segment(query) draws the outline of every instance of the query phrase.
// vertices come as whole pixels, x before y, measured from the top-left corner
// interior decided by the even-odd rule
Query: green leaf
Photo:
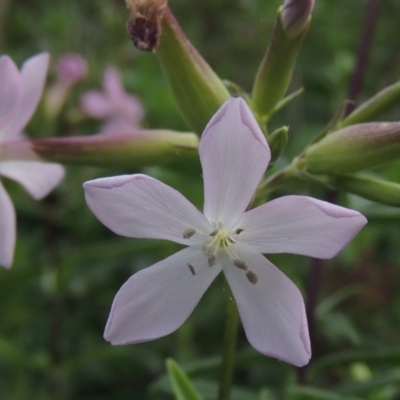
[[[202,397],[200,396],[188,377],[182,370],[176,362],[172,359],[167,359],[166,363],[172,385],[176,398],[176,400],[202,400]]]

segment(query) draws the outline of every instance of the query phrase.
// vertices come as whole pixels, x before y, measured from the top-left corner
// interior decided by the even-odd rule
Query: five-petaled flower
[[[7,56],[0,57],[0,175],[17,181],[30,193],[33,198],[38,200],[44,197],[60,182],[64,175],[64,168],[57,164],[41,162],[39,157],[26,147],[24,151],[31,161],[12,160],[7,157],[6,144],[17,140],[23,142],[24,137],[22,131],[32,116],[41,97],[46,77],[49,59],[48,54],[42,53],[27,60],[19,71],[13,61]],[[9,268],[12,263],[16,238],[16,220],[14,207],[0,180],[0,265]]]
[[[81,99],[81,107],[86,114],[94,118],[101,119],[106,121],[101,130],[102,132],[113,133],[120,133],[129,132],[134,128],[138,128],[144,116],[144,110],[140,101],[134,96],[127,94],[124,89],[118,69],[109,65],[104,73],[103,82],[103,92],[97,91],[90,91],[85,93]]]
[[[204,215],[177,191],[157,180],[142,174],[97,179],[84,183],[87,203],[98,219],[117,234],[129,237],[166,239],[189,246],[164,260],[133,275],[122,287],[115,298],[105,331],[105,338],[115,345],[143,342],[164,336],[176,330],[188,317],[206,290],[219,273],[223,271],[234,296],[247,337],[252,346],[262,353],[299,366],[305,365],[310,359],[311,351],[304,303],[300,292],[294,283],[260,253],[292,253],[327,259],[336,255],[358,232],[366,223],[366,218],[358,212],[305,196],[288,196],[276,199],[256,208],[246,211],[270,160],[270,151],[262,132],[243,99],[231,99],[223,105],[210,121],[200,141],[199,151],[203,172],[205,197]]]

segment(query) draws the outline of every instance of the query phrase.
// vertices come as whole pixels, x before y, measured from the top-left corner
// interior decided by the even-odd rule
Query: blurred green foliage
[[[165,370],[165,358],[174,357],[206,400],[215,398],[227,290],[222,276],[215,282],[184,326],[174,334],[150,343],[114,348],[102,339],[102,334],[113,297],[123,282],[133,273],[175,252],[180,247],[170,243],[119,238],[95,219],[84,202],[82,184],[85,180],[135,171],[69,167],[65,182],[41,203],[34,202],[17,184],[4,180],[18,211],[18,239],[14,264],[11,271],[0,270],[0,391],[2,399],[19,400],[73,399],[114,400],[143,399],[167,400],[174,398]],[[319,293],[312,361],[305,371],[297,371],[289,365],[261,355],[251,349],[240,330],[233,399],[348,399],[387,400],[400,398],[400,253],[400,211],[343,194],[340,203],[364,212],[370,223],[343,253],[324,266],[322,287]],[[187,130],[154,56],[134,50],[124,30],[128,15],[123,0],[18,0],[0,0],[0,52],[9,54],[18,64],[39,51],[49,51],[54,59],[66,52],[78,52],[88,60],[90,67],[89,77],[76,87],[57,126],[50,129],[43,123],[43,113],[37,113],[27,130],[31,137],[95,133],[99,125],[92,121],[75,121],[70,117],[79,104],[79,96],[86,90],[99,87],[104,69],[110,63],[121,69],[126,88],[142,100],[147,113],[144,127]],[[367,0],[317,1],[311,28],[303,46],[292,84],[292,90],[304,86],[305,92],[274,118],[272,124],[278,127],[284,124],[290,127],[288,148],[279,162],[283,163],[298,153],[312,137],[339,109],[346,95]],[[280,0],[171,0],[170,5],[188,36],[221,77],[235,82],[248,91],[266,46]],[[383,5],[362,94],[364,100],[387,85],[400,79],[400,39],[398,21],[400,6],[399,0],[386,0]],[[145,172],[179,189],[201,209],[202,203],[202,184],[199,166],[180,163],[168,169],[156,167],[146,168]],[[305,292],[311,260],[301,256],[276,255],[269,257]],[[321,197],[323,189],[309,184],[295,183],[275,194],[300,193]],[[395,163],[377,171],[388,179],[400,182],[400,163]],[[384,119],[399,120],[400,110],[398,106]],[[306,386],[300,385],[299,377],[306,375]]]

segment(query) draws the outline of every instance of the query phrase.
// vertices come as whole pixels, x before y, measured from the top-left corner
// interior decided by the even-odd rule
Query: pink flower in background
[[[33,161],[13,161],[5,157],[3,145],[8,142],[20,140],[24,138],[22,131],[32,116],[41,97],[46,77],[49,59],[48,54],[42,53],[27,60],[19,71],[13,61],[7,56],[0,57],[0,175],[17,181],[30,193],[33,198],[38,200],[46,196],[60,182],[64,175],[64,168],[57,164],[41,162],[37,156],[31,154],[31,158],[38,159]],[[0,265],[9,268],[12,263],[16,238],[16,219],[14,207],[0,180]]]
[[[63,108],[74,85],[86,78],[88,73],[88,66],[86,60],[78,54],[74,53],[66,53],[57,60],[55,67],[56,77],[56,81],[46,90],[44,98],[45,110],[50,117],[57,118]]]
[[[249,211],[246,210],[269,163],[270,149],[250,110],[242,99],[231,99],[222,106],[206,127],[200,142],[199,151],[203,172],[205,197],[203,214],[176,190],[151,177],[140,174],[98,179],[86,182],[84,186],[87,203],[98,219],[117,234],[127,237],[165,239],[189,246],[164,260],[133,275],[121,288],[115,298],[104,335],[111,343],[117,345],[149,341],[169,334],[179,328],[189,316],[206,290],[222,270],[234,295],[248,340],[259,352],[299,366],[307,364],[311,356],[311,352],[305,308],[301,293],[291,280],[264,257],[261,253],[292,253],[326,259],[332,258],[343,249],[366,223],[366,218],[358,212],[305,196],[288,196],[276,199]]]
[[[123,88],[119,72],[116,68],[110,66],[105,71],[103,81],[103,92],[97,91],[90,91],[83,95],[81,101],[81,107],[86,114],[94,118],[106,121],[102,128],[102,132],[117,132],[130,131],[135,128],[139,127],[140,123],[144,116],[144,110],[141,102],[134,96],[127,94]]]
[[[87,76],[88,72],[88,66],[86,61],[83,57],[78,54],[74,53],[68,53],[63,55],[57,60],[56,67],[57,80],[67,85],[73,85],[80,81],[84,80]]]

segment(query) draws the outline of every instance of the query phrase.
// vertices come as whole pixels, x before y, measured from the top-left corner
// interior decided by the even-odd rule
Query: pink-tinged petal
[[[221,267],[217,265],[209,268],[206,257],[200,251],[193,248],[187,248],[164,260],[135,274],[121,287],[114,300],[104,335],[105,339],[116,345],[144,342],[166,336],[180,327],[189,316],[207,289],[220,271]]]
[[[300,292],[293,282],[264,257],[259,253],[242,251],[238,253],[253,274],[253,283],[246,276],[246,272],[236,267],[225,257],[223,264],[223,270],[236,301],[246,335],[251,345],[261,353],[284,361],[297,366],[303,366],[308,363],[311,356],[311,350],[304,304],[302,296]]]
[[[136,126],[138,126],[144,115],[144,109],[142,104],[136,97],[126,93],[122,84],[119,72],[116,67],[108,67],[105,72],[103,84],[105,93],[111,103],[114,107],[113,114],[109,117],[125,119]]]
[[[15,211],[12,203],[8,195],[0,181],[0,265],[7,268],[10,268],[12,264],[16,239],[16,220]]]
[[[103,82],[104,91],[111,101],[118,101],[121,97],[125,96],[125,91],[122,85],[121,78],[119,72],[115,67],[110,66],[106,68],[104,73]]]
[[[203,214],[180,193],[167,185],[146,175],[137,174],[97,179],[84,183],[86,201],[90,209],[101,222],[117,234],[128,237],[164,239],[187,245],[192,245],[201,241],[201,236],[197,233],[209,230],[209,225]],[[195,229],[196,233],[189,238],[184,238],[184,232]]]
[[[224,226],[231,227],[235,225],[247,207],[268,165],[270,158],[270,151],[267,143],[257,123],[245,102],[238,97],[227,101],[217,112],[206,127],[200,142],[199,151],[203,172],[205,196],[204,213],[209,220],[215,222],[221,221]]]
[[[20,101],[21,100],[23,83],[18,69],[12,60],[7,56],[2,56],[0,59],[0,129],[11,120]],[[3,133],[0,131],[0,140],[2,139]]]
[[[285,196],[271,201],[261,206],[247,212],[243,215],[237,227],[243,229],[240,235],[240,240],[254,250],[264,253],[291,253],[326,259],[332,258],[348,244],[367,222],[366,218],[359,212],[305,196]]]
[[[112,104],[111,101],[100,92],[98,91],[89,91],[82,96],[81,101],[81,107],[85,113],[92,117],[100,119],[104,119],[112,117],[114,114],[115,105]]]
[[[64,169],[61,165],[53,163],[47,163],[39,161],[5,161],[0,163],[0,174],[16,181],[22,185],[34,199],[39,200],[43,198],[53,190],[60,182],[63,178],[65,173]]]
[[[47,73],[49,59],[49,55],[46,53],[41,53],[27,60],[23,65],[21,71],[23,82],[23,92],[22,99],[17,110],[16,111],[12,120],[5,129],[5,137],[8,139],[13,139],[15,135],[19,134],[24,128],[31,118],[36,109],[42,95]]]
[[[112,119],[102,125],[100,132],[101,133],[113,134],[128,133],[132,132],[132,130],[140,128],[135,124],[131,124],[133,123],[131,122],[121,118],[117,119]]]

